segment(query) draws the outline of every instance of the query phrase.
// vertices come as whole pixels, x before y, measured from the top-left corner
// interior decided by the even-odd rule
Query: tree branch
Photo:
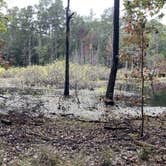
[[[70,20],[75,13],[74,12],[71,14],[70,15],[68,18]]]

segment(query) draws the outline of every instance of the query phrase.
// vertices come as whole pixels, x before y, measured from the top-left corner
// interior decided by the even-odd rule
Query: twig
[[[76,117],[76,119],[74,120],[83,122],[88,123],[99,123],[103,124],[108,123],[106,121],[96,120],[87,120]]]
[[[77,101],[78,104],[82,104],[81,103],[78,96],[78,87],[77,89],[78,86],[76,82],[75,85],[75,94]]]
[[[108,126],[104,126],[104,129],[109,130],[125,130],[130,128],[124,127],[114,127]]]
[[[166,153],[166,148],[162,147],[158,147],[154,145],[141,141],[135,140],[135,139],[131,137],[134,143],[139,146],[144,147],[148,147],[154,150],[157,150],[158,154],[159,153],[161,152]]]
[[[5,119],[1,119],[1,123],[2,123],[6,125],[12,125],[12,122],[9,120]]]
[[[75,13],[74,12],[68,17],[69,21]]]
[[[7,99],[8,99],[8,98],[0,95],[0,98]]]
[[[49,141],[55,140],[54,139],[50,137],[50,138],[40,134],[32,132],[26,132],[26,135],[28,135],[32,136],[33,134],[33,136],[38,137],[43,140],[48,142]]]

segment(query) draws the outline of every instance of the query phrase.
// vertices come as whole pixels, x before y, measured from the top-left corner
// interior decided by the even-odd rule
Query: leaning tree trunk
[[[69,44],[70,30],[70,21],[74,13],[70,14],[69,15],[70,7],[70,0],[68,0],[68,2],[66,10],[66,55],[65,70],[65,83],[64,92],[64,96],[67,97],[69,96],[69,46],[70,42]]]
[[[113,54],[112,61],[111,72],[109,78],[108,86],[107,87],[106,95],[104,100],[106,105],[114,105],[113,97],[114,95],[114,90],[116,77],[118,66],[118,62],[119,46],[119,0],[114,0],[114,25],[113,42]]]

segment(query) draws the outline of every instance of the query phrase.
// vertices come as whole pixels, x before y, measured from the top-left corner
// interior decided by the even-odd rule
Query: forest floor
[[[65,117],[47,118],[41,114],[35,115],[28,112],[24,112],[20,113],[14,111],[7,115],[0,115],[1,124],[0,125],[0,147],[1,165],[18,166],[54,166],[58,165],[71,166],[115,166],[119,165],[122,166],[126,165],[137,166],[141,165],[160,166],[166,165],[166,115],[162,115],[157,117],[146,117],[145,124],[145,133],[143,138],[139,137],[140,129],[140,124],[141,122],[139,118],[133,118],[120,120],[116,120],[103,123],[104,122],[89,122],[77,120]]]
[[[137,100],[138,96],[133,96],[129,93],[125,93],[125,97],[121,94],[123,97],[116,96],[117,101],[117,105],[113,107],[105,107],[103,103],[102,98],[94,89],[93,91],[87,90],[71,91],[71,97],[66,99],[62,97],[63,90],[23,87],[2,86],[0,90],[0,165],[5,166],[92,166],[122,166],[126,165],[137,166],[162,166],[166,165],[166,107],[145,107],[145,130],[143,139],[140,136],[140,129],[141,123],[140,114],[140,110],[137,104]],[[126,100],[132,105],[126,105]],[[116,91],[117,95],[120,92]]]

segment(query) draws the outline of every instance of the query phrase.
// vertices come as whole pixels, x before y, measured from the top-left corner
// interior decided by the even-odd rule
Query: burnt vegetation
[[[16,7],[9,9],[3,13],[5,2],[1,0],[0,5],[0,53],[0,165],[5,166],[94,166],[140,165],[161,166],[166,165],[166,90],[166,51],[165,47],[166,39],[166,26],[158,21],[163,15],[164,0],[124,0],[124,17],[120,18],[120,0],[114,0],[114,7],[106,9],[99,19],[95,18],[93,10],[90,11],[89,16],[85,17],[70,9],[70,0],[68,0],[66,9],[61,0],[40,0],[38,5],[25,7],[20,9]],[[149,20],[150,17],[159,19]]]

